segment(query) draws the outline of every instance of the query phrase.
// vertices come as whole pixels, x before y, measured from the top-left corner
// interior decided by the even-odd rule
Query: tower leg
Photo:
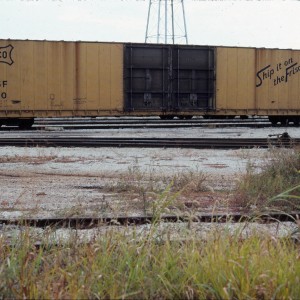
[[[173,44],[178,43],[183,43],[180,40],[184,39],[185,43],[188,44],[187,28],[184,4],[184,0],[149,0],[148,13],[147,19],[145,39],[145,43],[149,42],[164,43],[166,44],[171,43]],[[155,25],[156,21],[156,26],[151,25],[151,21]],[[151,28],[156,28],[152,33]],[[156,11],[158,16],[154,16]],[[164,3],[164,9],[161,7]]]

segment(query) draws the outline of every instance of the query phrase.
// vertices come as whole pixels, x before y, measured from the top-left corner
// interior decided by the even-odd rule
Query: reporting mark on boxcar
[[[8,45],[4,47],[0,47],[0,63],[4,63],[10,65],[12,65],[14,62],[12,58],[12,52],[14,48],[10,43],[9,45]]]
[[[0,80],[0,101],[1,99],[5,99],[7,98],[7,94],[5,90],[1,90],[4,89],[5,89],[8,83],[6,80]]]

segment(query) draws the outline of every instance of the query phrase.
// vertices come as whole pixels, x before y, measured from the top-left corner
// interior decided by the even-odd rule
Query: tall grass
[[[257,170],[257,165],[254,169],[249,163],[246,174],[242,178],[237,188],[237,199],[245,205],[265,206],[269,201],[272,198],[295,186],[300,184],[300,153],[296,151],[278,149],[274,149],[269,151],[269,156],[266,161],[259,166],[259,170]]]
[[[287,190],[286,190],[279,194],[274,197],[273,197],[267,202],[270,204],[276,203],[280,203],[281,205],[285,205],[291,209],[293,209],[297,211],[299,211],[300,207],[300,184],[299,184],[295,186],[294,186]]]
[[[74,239],[61,245],[53,244],[46,237],[41,248],[34,247],[35,241],[28,232],[21,233],[12,244],[8,244],[4,238],[0,238],[0,298],[22,298],[73,299],[77,298],[138,299],[144,298],[165,299],[295,299],[300,295],[300,269],[299,248],[287,240],[277,240],[273,238],[253,236],[246,240],[241,240],[238,235],[233,237],[225,234],[212,234],[208,240],[204,241],[194,239],[184,242],[176,242],[166,241],[158,243],[151,237],[136,239],[122,235],[112,231],[99,239],[87,244],[81,244]]]

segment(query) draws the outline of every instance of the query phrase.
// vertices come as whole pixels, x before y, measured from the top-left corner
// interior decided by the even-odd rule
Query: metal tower
[[[184,0],[149,0],[149,4],[147,21],[145,39],[145,43],[169,43],[173,44],[178,43],[184,43],[188,44],[188,40],[185,15],[184,4]]]

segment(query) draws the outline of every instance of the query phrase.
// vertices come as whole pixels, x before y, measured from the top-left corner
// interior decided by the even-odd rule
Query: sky
[[[144,42],[146,29],[149,4],[149,0],[0,0],[0,39],[21,39],[83,41],[132,42]],[[187,32],[189,44],[201,45],[282,48],[300,49],[300,1],[214,1],[184,0]],[[184,35],[184,28],[180,1],[174,0],[175,34]],[[150,12],[149,34],[157,32],[158,0],[152,6]],[[164,16],[164,6],[160,11],[162,22]],[[179,39],[174,42],[183,43],[184,39]],[[163,30],[164,21],[159,28]],[[168,35],[172,34],[170,25]],[[170,21],[170,7],[168,13]]]

